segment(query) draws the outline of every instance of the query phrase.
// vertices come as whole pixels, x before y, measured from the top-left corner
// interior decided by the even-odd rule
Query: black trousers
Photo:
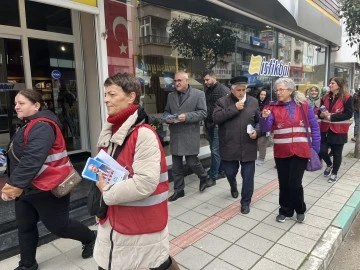
[[[320,150],[319,157],[324,160],[328,167],[329,166],[333,166],[332,174],[338,175],[337,174],[339,169],[342,162],[342,153],[344,145],[345,144],[331,144],[326,142],[322,142],[321,145]],[[333,163],[331,160],[328,149],[330,148],[331,149],[333,156]]]
[[[36,249],[38,244],[39,236],[37,225],[37,222],[41,220],[47,229],[52,233],[63,238],[68,238],[80,241],[84,244],[87,244],[94,240],[94,233],[86,226],[75,220],[69,219],[69,206],[70,194],[61,198],[57,198],[49,192],[42,192],[29,195],[24,195],[15,201],[15,212],[18,229],[18,233],[20,252],[21,261],[24,266],[30,267],[35,263]]]
[[[304,195],[302,183],[302,179],[305,171],[308,159],[295,156],[285,158],[275,158],[278,175],[280,192],[279,201],[280,207],[279,214],[289,217],[293,216],[294,211],[298,214],[304,214],[306,210],[306,205],[304,201]]]
[[[172,173],[174,181],[174,192],[179,192],[183,190],[184,190],[185,185],[184,181],[183,162],[183,156],[172,155]],[[189,156],[185,156],[185,159],[187,164],[196,175],[201,179],[206,179],[207,175],[197,155],[187,155]]]
[[[241,196],[241,202],[240,200],[242,206],[246,206],[250,205],[254,189],[254,183],[255,165],[255,161],[244,162],[234,161],[228,161],[222,160],[222,166],[224,170],[225,174],[230,185],[231,191],[237,191],[237,185],[236,176],[238,172],[239,168],[239,162],[241,166],[242,185]]]

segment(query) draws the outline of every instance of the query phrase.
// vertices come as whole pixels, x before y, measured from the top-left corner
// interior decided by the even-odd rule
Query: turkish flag
[[[132,23],[133,25],[132,17],[133,7],[124,3],[113,0],[104,0],[105,18],[105,22],[107,33],[107,41],[106,39],[107,46],[108,66],[109,76],[119,72],[126,72],[134,74],[133,53],[133,42]]]

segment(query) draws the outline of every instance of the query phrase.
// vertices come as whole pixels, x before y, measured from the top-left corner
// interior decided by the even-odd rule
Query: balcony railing
[[[169,45],[169,37],[160,36],[150,35],[146,35],[148,36],[140,37],[140,44],[144,45],[147,44],[164,44]]]

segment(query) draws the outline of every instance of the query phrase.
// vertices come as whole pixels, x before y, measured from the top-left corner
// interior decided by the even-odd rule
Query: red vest
[[[281,158],[285,158],[290,157],[294,155],[304,158],[310,158],[311,155],[302,113],[300,107],[296,105],[295,107],[294,122],[292,123],[287,110],[286,106],[271,106],[270,109],[274,117],[273,131],[274,135],[274,157]],[[307,103],[302,105],[303,106],[306,118],[308,117],[308,107]],[[309,126],[309,123],[306,124]],[[309,130],[310,133],[310,127]]]
[[[47,118],[35,118],[37,119],[30,120],[25,129],[24,134],[24,147],[27,143],[28,135],[32,127],[37,123],[41,121],[49,123],[55,131],[55,140],[44,163],[32,182],[33,185],[40,190],[44,191],[48,191],[53,189],[56,187],[65,179],[72,169],[72,167],[67,154],[65,141],[58,125],[53,121]]]
[[[142,124],[137,126],[128,139],[117,160],[120,165],[127,168],[129,172],[129,181],[132,181],[132,177],[134,173],[132,166],[134,160],[135,148],[138,135],[138,129],[141,127],[145,127],[151,129],[156,135],[161,153],[160,170],[160,178],[158,186],[151,196],[141,200],[118,205],[108,206],[107,217],[99,222],[103,224],[108,217],[111,225],[114,230],[121,234],[134,235],[154,233],[163,230],[167,224],[168,220],[168,204],[167,200],[169,187],[166,159],[160,140],[154,130],[148,124]]]
[[[340,134],[347,134],[350,126],[352,123],[352,119],[336,122],[332,122],[328,120],[322,119],[321,118],[320,131],[323,132],[327,132],[329,127],[332,132]],[[351,96],[348,94],[346,94],[343,99],[339,98],[336,101],[332,108],[329,112],[333,114],[339,113],[343,113],[344,111],[344,105],[348,100]],[[323,102],[325,107],[329,110],[330,106],[330,102],[329,97],[327,94],[324,98]]]

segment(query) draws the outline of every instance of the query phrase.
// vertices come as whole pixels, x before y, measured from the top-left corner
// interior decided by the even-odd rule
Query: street
[[[355,270],[360,269],[360,262],[359,258],[360,250],[360,215],[358,215],[353,224],[349,232],[346,236],[344,240],[335,254],[327,270]]]

